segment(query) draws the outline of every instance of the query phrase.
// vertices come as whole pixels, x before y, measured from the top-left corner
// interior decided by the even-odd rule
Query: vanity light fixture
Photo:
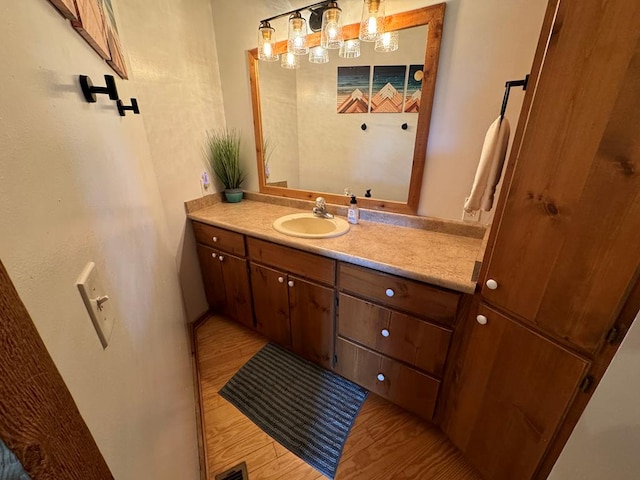
[[[309,55],[309,63],[328,63],[329,57],[328,50],[321,46],[317,46],[311,48]]]
[[[366,42],[374,42],[381,33],[384,33],[385,29],[385,0],[364,0],[361,23],[359,33],[359,39]]]
[[[328,49],[339,49],[342,45],[344,41],[342,29],[342,11],[338,6],[337,2],[332,1],[328,3],[326,8],[323,13],[321,31],[321,47]]]
[[[268,21],[262,21],[259,28],[258,43],[258,59],[265,61],[278,61],[279,55],[275,54],[275,41],[274,34],[275,30],[271,26]]]
[[[360,55],[360,39],[349,39],[351,40],[346,40],[340,48],[339,53],[339,57],[344,58],[358,58]]]
[[[298,58],[295,53],[290,52],[282,54],[281,67],[287,69],[298,69],[300,65]]]
[[[342,11],[336,0],[326,0],[267,18],[260,21],[258,41],[258,59],[265,61],[276,61],[280,58],[276,51],[275,30],[268,22],[288,15],[287,54],[283,54],[281,64],[283,68],[292,69],[299,68],[299,61],[290,55],[308,55],[310,63],[327,63],[329,59],[328,49],[338,49],[340,58],[356,58],[360,56],[360,41],[375,42],[375,50],[379,52],[391,52],[398,49],[398,32],[385,32],[385,0],[364,0],[362,15],[358,37],[354,39],[344,40],[342,20]],[[320,45],[316,47],[309,47],[307,32],[307,25],[312,32],[320,32]],[[302,11],[309,11],[308,22],[302,15]]]
[[[288,37],[287,52],[297,55],[305,55],[309,52],[309,48],[307,44],[307,23],[298,10],[289,17]]]
[[[376,39],[374,48],[376,52],[392,52],[397,50],[399,41],[398,38],[399,36],[397,31],[393,31],[389,32],[385,32],[379,35]]]

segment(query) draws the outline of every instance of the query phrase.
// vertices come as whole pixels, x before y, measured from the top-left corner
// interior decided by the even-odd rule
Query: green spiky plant
[[[234,129],[229,130],[223,129],[208,133],[206,153],[207,166],[211,174],[216,176],[221,182],[227,190],[239,189],[246,177],[246,173],[240,164],[240,134]]]

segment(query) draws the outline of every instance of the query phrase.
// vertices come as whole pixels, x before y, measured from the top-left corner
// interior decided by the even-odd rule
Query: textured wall
[[[208,44],[207,51],[214,51],[208,2],[181,4],[149,1],[117,2],[121,33],[132,60],[132,81],[117,81],[121,98],[138,97],[143,115],[120,118],[113,102],[101,97],[95,105],[83,101],[76,75],[87,74],[99,85],[111,71],[46,0],[0,3],[0,62],[2,66],[0,102],[0,256],[116,479],[198,479],[198,464],[190,352],[176,266],[176,222],[168,222],[163,201],[175,194],[178,203],[192,195],[189,185],[159,188],[159,180],[187,169],[197,173],[188,153],[180,154],[190,141],[181,127],[205,130],[205,119],[187,119],[187,107],[160,115],[161,104],[177,105],[183,91],[161,90],[160,82],[167,74],[169,60],[160,68],[152,64],[156,47],[176,42],[169,55],[176,66],[186,63],[180,74],[185,81],[191,71],[187,57],[207,71],[216,64],[204,54],[194,53],[196,43]],[[96,261],[117,317],[109,348],[103,350],[74,282],[88,261]],[[171,135],[162,148],[174,142],[177,148],[160,155],[157,140]],[[199,111],[218,108],[205,96]],[[148,31],[145,24],[157,11],[161,18]],[[182,29],[165,27],[172,14]],[[187,31],[195,37],[181,43],[180,37]],[[136,28],[145,29],[145,38],[137,38]],[[191,18],[196,24],[186,26],[184,17]],[[147,136],[155,128],[165,132]],[[144,67],[143,81],[136,80]]]
[[[121,0],[116,3],[120,31],[130,59],[130,70],[137,87],[136,93],[143,109],[145,129],[169,229],[169,245],[179,271],[184,301],[189,321],[193,321],[207,309],[200,274],[192,230],[185,217],[183,202],[214,191],[211,187],[206,193],[201,189],[200,177],[204,170],[203,152],[207,131],[225,127],[220,79],[210,0],[176,0],[169,2],[155,2],[151,0]]]
[[[499,114],[505,81],[522,78],[530,69],[547,0],[515,0],[507,2],[502,0],[449,0],[447,7],[432,122],[419,214],[454,219],[460,218],[465,197],[470,191],[486,131]],[[301,1],[275,1],[265,2],[212,0],[216,33],[219,39],[225,38],[224,48],[218,51],[227,123],[242,128],[247,134],[247,144],[252,141],[250,136],[253,130],[246,51],[257,46],[257,27],[260,19],[307,4]],[[397,0],[387,4],[387,12],[392,13],[439,3],[431,0]],[[347,24],[360,20],[362,4],[361,0],[345,0],[340,3]],[[507,116],[515,125],[523,97],[523,91],[514,91],[511,96]],[[252,166],[252,175],[247,185],[254,190],[258,188],[253,144],[248,152],[247,164]],[[286,20],[273,21],[278,40],[286,38]]]

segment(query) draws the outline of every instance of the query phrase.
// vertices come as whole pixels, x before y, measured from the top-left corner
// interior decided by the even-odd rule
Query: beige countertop
[[[323,239],[307,239],[288,236],[273,229],[272,224],[278,217],[292,213],[305,212],[309,210],[245,199],[237,204],[221,202],[195,210],[187,215],[190,219],[245,234],[254,237],[318,254],[335,259],[426,282],[466,293],[474,293],[475,282],[471,280],[476,260],[481,257],[482,238],[474,238],[420,229],[361,220],[358,225],[351,225],[348,233],[340,237]]]

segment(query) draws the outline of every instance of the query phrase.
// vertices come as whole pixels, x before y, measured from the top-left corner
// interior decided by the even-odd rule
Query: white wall
[[[640,355],[640,313],[627,335],[584,412],[550,475],[548,480],[600,480],[604,479],[627,480],[637,480],[640,470],[640,457],[637,450],[640,443]]]
[[[191,180],[199,171],[190,145],[220,113],[214,94],[202,92],[215,88],[213,32],[208,1],[158,2],[144,0],[116,2],[122,36],[131,62],[131,81],[117,81],[121,98],[138,97],[142,115],[120,118],[113,102],[101,97],[95,105],[83,102],[76,76],[87,73],[99,86],[103,75],[113,73],[46,0],[0,2],[0,81],[0,255],[45,344],[62,375],[116,479],[198,479],[198,468],[194,397],[189,348],[175,257],[182,222],[172,208],[182,208],[181,202],[200,193]],[[75,285],[78,274],[89,260],[96,261],[117,316],[110,346],[103,350]],[[185,80],[195,78],[195,86]]]
[[[447,2],[444,30],[435,99],[419,214],[459,220],[464,200],[470,190],[487,128],[499,114],[505,81],[523,78],[530,69],[547,0],[513,0],[508,2],[499,0],[452,0]],[[246,51],[257,46],[257,28],[260,19],[307,4],[301,1],[274,1],[266,2],[212,0],[216,33],[226,41],[219,52],[219,59],[227,123],[246,131],[247,163],[253,169],[247,185],[254,190],[258,189],[252,133],[253,126]],[[387,4],[387,13],[393,13],[438,3],[430,0],[397,0]],[[347,24],[359,21],[362,4],[361,0],[342,0],[340,4]],[[523,98],[523,91],[512,91],[507,116],[515,126]],[[272,21],[278,40],[286,38],[286,20]]]
[[[180,274],[183,297],[188,319],[193,321],[206,311],[207,307],[200,275],[193,233],[184,213],[184,202],[215,191],[215,186],[206,192],[202,191],[200,178],[205,169],[203,154],[207,131],[225,126],[216,46],[210,0],[174,0],[170,2],[156,2],[152,0],[120,0],[115,3],[119,29],[130,60],[131,75],[136,85],[136,93],[143,112],[145,129],[169,229],[169,246]]]

